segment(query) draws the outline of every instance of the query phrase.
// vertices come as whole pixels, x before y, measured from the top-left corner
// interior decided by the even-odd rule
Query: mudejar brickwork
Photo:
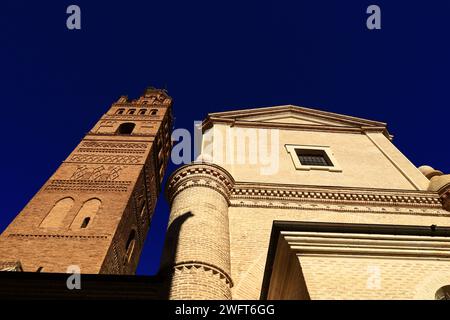
[[[143,244],[149,228],[165,170],[170,157],[172,121],[172,100],[164,90],[148,88],[140,98],[131,100],[124,96],[120,97],[102,117],[8,227],[0,237],[0,263],[6,268],[19,268],[25,271],[57,272],[64,273],[70,265],[78,265],[83,273],[134,274]]]

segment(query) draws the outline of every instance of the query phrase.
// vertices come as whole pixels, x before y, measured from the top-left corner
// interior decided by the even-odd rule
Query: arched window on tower
[[[146,111],[146,109],[140,109],[139,111],[139,115],[145,115]]]
[[[118,135],[119,134],[126,135],[131,135],[135,127],[135,124],[133,123],[122,123],[117,130]]]
[[[47,228],[58,228],[63,226],[64,219],[69,212],[73,206],[74,202],[73,198],[69,197],[58,200],[42,222],[40,227]]]
[[[72,230],[82,229],[86,229],[92,222],[94,218],[99,210],[102,202],[98,199],[94,198],[85,202],[80,209],[77,214],[71,225]]]
[[[156,109],[152,109],[150,113],[151,116],[152,114],[152,116],[157,114],[158,110]]]
[[[136,231],[133,229],[130,233],[130,234],[127,241],[125,250],[126,252],[123,262],[124,265],[129,263],[130,262],[135,248],[136,242]]]
[[[80,228],[82,229],[87,228],[88,225],[90,221],[90,217],[85,217],[83,221]]]
[[[435,294],[435,299],[438,300],[450,300],[450,285],[446,285],[448,286],[444,286],[437,290]]]
[[[131,115],[135,114],[136,110],[137,109],[131,109],[126,113],[130,115]]]
[[[116,113],[118,115],[120,115],[124,113],[125,111],[125,109],[123,108],[121,108],[117,110]]]

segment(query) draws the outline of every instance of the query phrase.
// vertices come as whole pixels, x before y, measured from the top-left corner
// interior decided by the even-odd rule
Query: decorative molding
[[[443,207],[438,194],[427,192],[413,192],[398,190],[366,189],[353,189],[301,186],[275,185],[253,185],[238,184],[232,189],[231,196],[231,200],[243,199],[268,200],[282,200],[286,202],[298,201],[314,203],[342,204],[349,205],[353,204],[358,205],[406,206],[407,207],[424,207],[438,209]]]
[[[444,209],[447,209],[445,210],[450,211],[450,189],[447,190],[441,194],[441,199]]]
[[[292,251],[299,256],[312,255],[340,255],[338,256],[347,255],[352,257],[359,256],[377,256],[375,257],[387,256],[394,258],[406,257],[418,259],[423,259],[436,258],[450,260],[450,242],[449,237],[396,235],[376,234],[340,233],[288,231],[281,231],[280,235],[287,243]]]
[[[202,126],[203,132],[217,123],[221,123],[233,126],[265,128],[273,128],[285,130],[300,130],[326,132],[340,132],[360,134],[370,131],[383,133],[388,139],[392,139],[386,128],[386,123],[348,116],[339,114],[297,106],[291,105],[278,106],[248,109],[223,112],[212,113],[203,121]],[[275,115],[282,112],[290,112],[294,114],[307,116],[316,119],[324,121],[331,121],[330,124],[302,124],[262,121],[251,119],[250,116],[264,116]]]
[[[79,235],[57,234],[23,234],[13,233],[8,235],[8,237],[21,238],[47,238],[66,239],[70,238],[73,239],[106,239],[110,237],[106,235]]]
[[[166,190],[169,203],[179,193],[190,187],[204,187],[213,189],[222,194],[232,207],[252,207],[286,209],[315,210],[321,210],[343,212],[360,212],[384,214],[389,213],[411,215],[434,216],[450,216],[448,212],[443,209],[442,201],[438,193],[426,191],[355,188],[296,185],[279,184],[235,183],[231,175],[218,165],[205,163],[196,163],[182,167],[174,172],[168,180]]]
[[[148,145],[149,144],[143,143],[133,143],[125,142],[127,143],[117,142],[108,142],[88,141],[83,141],[81,144],[82,147],[100,149],[105,149],[103,148],[112,149],[146,149]]]
[[[132,182],[130,181],[105,181],[83,180],[51,180],[45,189],[47,191],[70,191],[109,192],[127,192],[129,187]]]
[[[120,166],[106,166],[102,165],[93,167],[86,165],[79,165],[72,175],[69,180],[83,180],[106,181],[112,181],[116,180],[119,176],[120,172],[123,168]]]
[[[402,207],[395,206],[393,207],[384,206],[352,205],[318,203],[279,201],[266,201],[260,200],[256,201],[235,199],[230,201],[230,206],[233,207],[260,208],[283,209],[290,209],[312,211],[327,211],[347,213],[360,213],[383,214],[411,215],[424,216],[433,216],[450,217],[450,213],[442,209],[436,208],[432,209],[428,208]]]
[[[124,149],[105,149],[85,148],[80,148],[76,150],[78,151],[76,152],[85,153],[106,153],[125,154],[144,154],[145,150]]]
[[[201,271],[204,272],[210,272],[221,280],[222,280],[231,288],[233,287],[233,283],[231,277],[225,272],[219,268],[206,263],[200,262],[184,262],[176,264],[173,268],[173,273],[185,273]]]
[[[230,174],[224,169],[214,164],[198,163],[194,163],[182,167],[177,170],[169,177],[167,186],[166,187],[167,196],[168,197],[170,204],[177,194],[186,189],[192,187],[205,187],[213,189],[222,194],[227,201],[229,201],[230,195],[234,182],[234,180]]]
[[[121,164],[138,164],[143,160],[142,156],[126,155],[109,155],[105,154],[101,155],[97,154],[75,154],[68,160],[64,162],[66,162],[97,163],[107,163],[109,164],[114,163]]]

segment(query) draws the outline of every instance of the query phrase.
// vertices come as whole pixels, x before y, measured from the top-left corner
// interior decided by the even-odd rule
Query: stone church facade
[[[450,282],[450,217],[449,206],[450,176],[426,166],[417,168],[395,147],[384,123],[289,105],[209,114],[203,125],[202,161],[181,167],[170,176],[166,192],[171,205],[166,252],[173,254],[162,260],[162,267],[172,271],[170,298],[178,299],[440,299],[447,296]],[[274,174],[262,174],[262,163],[247,161],[255,151],[250,128],[263,135],[265,131],[277,130],[279,142],[274,151],[279,155],[279,168]],[[236,148],[236,136],[245,139],[245,147]],[[230,158],[242,161],[224,161],[224,153],[232,154]],[[271,149],[268,138],[259,148]]]

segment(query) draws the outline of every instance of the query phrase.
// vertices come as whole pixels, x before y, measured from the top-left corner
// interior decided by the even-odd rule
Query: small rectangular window
[[[307,166],[333,166],[332,162],[331,161],[323,150],[312,150],[296,149],[296,152],[301,164]]]
[[[288,153],[289,153],[295,168],[295,169],[300,170],[306,171],[315,170],[319,170],[333,172],[342,172],[342,170],[338,164],[336,158],[335,158],[331,149],[329,146],[301,145],[296,145],[286,144],[285,146]]]

